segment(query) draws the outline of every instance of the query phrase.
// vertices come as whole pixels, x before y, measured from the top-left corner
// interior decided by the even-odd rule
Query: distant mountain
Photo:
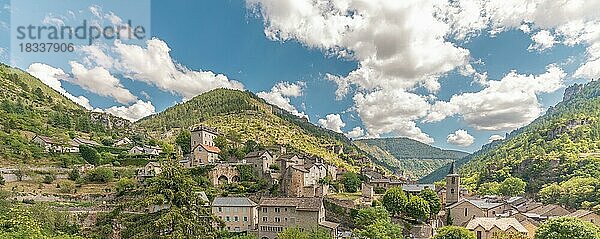
[[[295,150],[319,156],[330,162],[347,167],[352,163],[333,152],[327,148],[332,145],[343,145],[346,152],[358,152],[357,148],[342,134],[318,127],[310,123],[305,119],[300,118],[285,111],[276,106],[269,104],[251,92],[226,89],[216,89],[197,96],[184,103],[173,106],[158,114],[147,117],[135,123],[137,127],[153,137],[170,141],[182,130],[186,130],[197,124],[202,124],[216,128],[228,139],[241,142],[253,140],[267,146],[278,144],[287,146]]]
[[[461,170],[462,177],[470,177],[478,184],[489,182],[500,181],[509,176],[519,177],[528,182],[527,191],[535,194],[545,185],[563,182],[576,177],[600,177],[600,81],[593,81],[584,85],[575,85],[566,89],[562,102],[551,108],[542,116],[535,120],[531,124],[511,132],[506,139],[486,146],[471,156],[461,159],[458,165],[462,165]],[[434,181],[443,178],[443,171],[436,171],[423,179],[427,181]]]
[[[75,136],[90,138],[99,141],[103,138],[122,135],[131,124],[129,121],[107,114],[98,112],[91,112],[73,102],[61,94],[49,87],[38,79],[19,69],[0,64],[0,114],[0,164],[7,165],[34,162],[38,164],[52,163],[56,160],[65,160],[65,157],[44,153],[42,148],[31,142],[31,138],[36,135],[48,136],[58,144],[66,144]]]
[[[438,148],[407,138],[383,138],[379,139],[366,139],[353,141],[358,147],[369,154],[376,163],[381,165],[398,174],[403,174],[412,178],[417,179],[428,174],[437,169],[455,160],[465,157],[469,153],[452,150],[446,150]]]

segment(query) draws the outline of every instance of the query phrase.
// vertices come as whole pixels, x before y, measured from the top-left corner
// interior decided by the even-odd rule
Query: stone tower
[[[455,164],[453,161],[447,176],[446,177],[446,206],[452,205],[460,200],[460,176],[456,173],[455,168]]]

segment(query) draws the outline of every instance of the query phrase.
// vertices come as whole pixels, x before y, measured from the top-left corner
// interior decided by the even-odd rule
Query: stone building
[[[449,211],[451,217],[454,225],[459,226],[464,226],[471,220],[475,218],[482,217],[495,217],[511,209],[511,206],[505,203],[501,202],[492,202],[488,200],[484,199],[461,199],[460,201],[451,205],[447,207],[447,211]]]
[[[259,204],[258,237],[262,239],[275,239],[277,234],[289,227],[298,227],[304,230],[312,230],[320,227],[329,231],[334,239],[336,237],[338,224],[331,222],[325,221],[325,209],[321,198],[262,198]]]
[[[240,164],[217,164],[209,173],[209,178],[211,182],[214,186],[222,185],[228,183],[238,182],[240,181],[240,177],[239,172],[237,168],[237,165],[242,165]]]
[[[201,125],[196,127],[192,128],[191,133],[191,140],[192,158],[189,163],[189,167],[195,167],[200,165],[204,165],[214,163],[218,160],[218,154],[220,153],[220,149],[214,145],[214,139],[218,136],[218,132],[216,129]]]
[[[313,161],[307,160],[307,164],[301,165],[293,165],[285,169],[282,174],[280,187],[283,193],[291,197],[321,197],[328,194],[328,185],[320,185],[319,181],[327,176],[327,168],[321,161],[317,160]]]
[[[475,233],[477,239],[491,239],[495,233],[519,233],[524,235],[528,235],[528,230],[518,221],[514,218],[486,218],[483,217],[470,220],[466,226],[467,229]]]
[[[596,226],[600,226],[600,216],[597,214],[591,211],[587,210],[578,210],[568,215],[568,216],[573,217],[575,217],[581,219],[582,221],[586,221],[596,225]]]
[[[258,222],[258,208],[257,204],[248,198],[244,197],[218,197],[213,200],[212,207],[212,213],[222,219],[225,223],[225,227],[228,231],[237,232],[254,231]]]
[[[455,168],[455,164],[456,163],[452,162],[448,175],[446,177],[446,194],[445,201],[447,206],[457,203],[460,199],[460,176],[456,173]]]
[[[250,152],[244,157],[244,161],[253,165],[254,170],[260,175],[265,175],[271,172],[273,167],[281,168],[280,166],[275,164],[275,159],[273,155],[270,151],[266,150],[262,150],[260,151]]]

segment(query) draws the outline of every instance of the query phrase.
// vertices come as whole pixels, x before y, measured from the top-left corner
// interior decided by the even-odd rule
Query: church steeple
[[[455,166],[455,162],[453,161],[450,166],[450,168],[446,177],[446,205],[448,206],[453,204],[459,201],[460,199],[460,176],[457,174]]]

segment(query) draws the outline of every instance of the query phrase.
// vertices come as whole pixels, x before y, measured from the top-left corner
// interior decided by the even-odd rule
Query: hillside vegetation
[[[464,158],[466,162],[461,169],[461,174],[466,178],[465,182],[476,188],[482,185],[501,181],[510,177],[518,177],[527,182],[526,192],[539,197],[546,203],[560,203],[572,208],[591,208],[600,209],[596,207],[600,202],[600,149],[600,82],[593,81],[585,85],[575,85],[568,88],[562,102],[551,108],[545,114],[528,125],[511,133],[506,140],[485,147],[471,157]]]
[[[43,83],[38,79],[18,69],[1,64],[0,66],[0,116],[0,163],[4,165],[10,165],[26,163],[44,164],[48,163],[52,164],[58,161],[81,161],[77,155],[57,155],[44,153],[42,148],[30,141],[36,135],[48,136],[58,143],[66,144],[74,137],[78,136],[97,140],[119,134],[123,131],[127,123],[122,119],[102,113],[93,113],[76,104]],[[111,124],[107,124],[110,120],[124,122],[121,129]]]
[[[172,107],[159,114],[147,117],[135,123],[138,128],[143,129],[151,136],[165,140],[171,140],[180,130],[187,130],[194,125],[201,124],[216,128],[228,139],[241,144],[249,140],[253,140],[268,147],[276,144],[285,145],[295,150],[319,156],[339,166],[350,167],[348,160],[343,160],[341,156],[333,153],[326,149],[326,145],[343,145],[348,153],[356,150],[349,140],[341,134],[315,126],[274,106],[267,103],[262,99],[250,92],[225,89],[217,89],[197,96],[186,102]]]
[[[385,138],[381,139],[367,139],[355,141],[355,144],[361,149],[369,154],[379,164],[398,174],[403,174],[412,178],[418,179],[447,164],[453,161],[468,155],[468,153],[458,151],[441,149],[422,143],[418,141],[406,138]]]

